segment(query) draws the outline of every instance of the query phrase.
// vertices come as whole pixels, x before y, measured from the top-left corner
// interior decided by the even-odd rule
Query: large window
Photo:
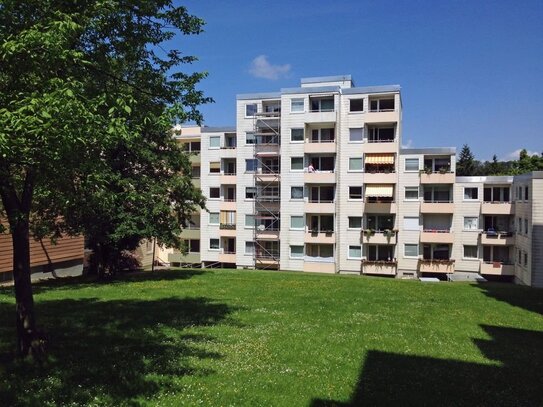
[[[452,191],[449,186],[444,185],[442,186],[424,186],[424,201],[426,202],[435,203],[452,202]]]
[[[255,172],[257,168],[257,163],[258,163],[257,159],[246,159],[246,172]]]
[[[478,198],[478,188],[470,187],[465,187],[464,190],[464,200],[477,200]]]
[[[192,239],[187,241],[188,242],[187,247],[189,253],[199,253],[200,251],[200,240],[196,239]]]
[[[333,259],[334,253],[333,244],[307,244],[307,257],[317,257]]]
[[[477,259],[478,257],[478,249],[476,245],[464,245],[463,248],[464,254],[463,252],[463,257],[467,259]]]
[[[295,258],[302,258],[304,255],[304,246],[302,245],[294,245],[290,246],[290,257]]]
[[[450,253],[451,249],[450,245],[446,244],[424,244],[423,249],[423,259],[428,260],[450,260]]]
[[[295,128],[291,129],[291,141],[294,142],[303,142],[304,140],[304,129],[302,128]]]
[[[305,226],[304,217],[305,216],[291,215],[290,228],[293,229],[303,230]]]
[[[349,229],[361,229],[362,227],[362,217],[357,217],[348,217],[348,225]]]
[[[333,96],[329,96],[327,97],[310,97],[310,101],[311,109],[312,112],[327,112],[334,111],[334,98]]]
[[[257,112],[257,104],[255,103],[251,104],[247,104],[245,107],[246,112],[246,117],[250,117],[254,116]]]
[[[484,187],[483,194],[483,200],[486,202],[510,202],[510,187]]]
[[[394,227],[394,215],[388,215],[366,214],[366,229],[372,229],[377,231],[392,230]]]
[[[212,149],[216,149],[220,148],[220,136],[210,136],[209,139],[209,148]]]
[[[334,201],[334,186],[315,186],[310,188],[310,192],[309,197],[310,202],[321,203],[329,203]]]
[[[349,199],[356,200],[362,200],[362,187],[360,186],[350,186],[349,189]]]
[[[362,171],[363,167],[363,161],[362,157],[351,157],[353,158],[349,158],[349,170],[352,171]]]
[[[395,107],[395,102],[394,98],[387,98],[383,99],[371,99],[370,102],[370,110],[371,112],[375,112],[394,111]]]
[[[464,217],[464,230],[478,230],[478,217]]]
[[[297,98],[295,99],[291,99],[291,112],[303,112],[304,110],[304,99],[302,98]]]
[[[394,245],[368,245],[367,248],[368,248],[367,255],[367,260],[374,261],[390,261],[394,260]]]
[[[333,156],[308,156],[308,162],[312,165],[314,170],[325,172],[334,172],[335,160]],[[312,172],[309,166],[308,171]]]
[[[415,186],[411,187],[405,187],[405,200],[419,201],[419,187]]]
[[[303,186],[294,186],[292,187],[291,188],[291,199],[303,199]]]
[[[418,257],[419,253],[419,248],[418,244],[410,244],[406,243],[405,245],[404,243],[404,257]]]
[[[334,128],[323,128],[319,129],[313,129],[311,133],[311,142],[314,143],[321,143],[334,142],[335,138],[335,132]]]
[[[405,161],[405,171],[408,172],[412,172],[419,171],[419,159],[417,158],[406,158]]]
[[[361,259],[362,257],[362,250],[360,245],[351,245],[349,246],[348,257],[351,259]]]
[[[363,140],[363,128],[350,128],[349,131],[349,141],[352,142],[362,142]]]
[[[372,143],[375,142],[393,142],[395,138],[395,127],[368,127],[368,142]]]
[[[363,98],[359,98],[357,99],[350,99],[350,112],[360,112],[364,110],[364,100]]]
[[[303,157],[291,157],[291,171],[302,171],[303,169]]]

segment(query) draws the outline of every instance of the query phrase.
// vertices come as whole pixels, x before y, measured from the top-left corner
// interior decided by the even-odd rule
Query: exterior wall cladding
[[[208,198],[207,208],[186,232],[189,252],[186,256],[170,251],[167,255],[173,265],[200,263],[205,266],[292,270],[297,271],[378,275],[400,278],[431,276],[445,278],[452,273],[465,272],[479,273],[490,279],[510,280],[522,284],[543,287],[543,171],[519,176],[455,177],[455,148],[401,148],[402,105],[399,86],[355,87],[351,76],[303,78],[300,87],[283,89],[279,92],[237,95],[236,128],[184,127],[177,129],[177,139],[193,152],[193,176]]]

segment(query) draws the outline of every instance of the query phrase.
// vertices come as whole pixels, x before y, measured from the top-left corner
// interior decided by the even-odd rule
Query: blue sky
[[[207,125],[235,125],[235,94],[277,90],[298,85],[300,77],[352,74],[357,86],[400,84],[402,88],[403,112],[403,143],[412,147],[461,146],[467,142],[478,159],[490,159],[494,153],[500,158],[506,158],[522,147],[534,152],[543,152],[543,127],[539,119],[543,118],[543,1],[418,1],[414,0],[374,1],[242,1],[192,0],[183,2],[191,13],[203,18],[207,23],[203,34],[191,37],[177,37],[172,44],[184,52],[197,56],[200,60],[191,69],[208,71],[209,77],[199,85],[216,103],[201,107]]]

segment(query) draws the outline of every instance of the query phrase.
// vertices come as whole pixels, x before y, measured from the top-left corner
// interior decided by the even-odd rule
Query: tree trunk
[[[29,232],[29,225],[28,218],[23,219],[18,219],[17,223],[11,228],[13,247],[13,273],[15,289],[16,305],[17,350],[19,356],[24,357],[34,353],[34,357],[41,346],[39,335],[38,336],[36,331],[33,295],[30,274],[30,255]]]

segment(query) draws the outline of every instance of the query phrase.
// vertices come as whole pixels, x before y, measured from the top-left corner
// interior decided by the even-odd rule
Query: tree
[[[459,176],[470,176],[475,175],[476,169],[476,165],[474,157],[468,145],[464,144],[463,146],[456,164],[456,174]]]
[[[186,74],[175,70],[179,65],[193,62],[195,58],[174,50],[164,50],[161,44],[172,39],[176,30],[185,35],[201,33],[203,21],[189,14],[184,7],[174,6],[171,0],[146,1],[138,0],[84,0],[73,2],[58,0],[4,0],[0,5],[0,140],[0,194],[4,213],[13,242],[13,269],[16,305],[17,351],[22,356],[40,353],[41,338],[36,329],[30,272],[29,241],[31,232],[37,236],[58,236],[63,233],[91,232],[95,237],[104,232],[112,241],[138,237],[132,232],[153,219],[157,224],[146,228],[140,235],[163,235],[174,243],[175,221],[183,221],[195,206],[201,205],[203,201],[188,179],[188,161],[171,139],[169,129],[173,121],[202,120],[196,106],[208,101],[195,87],[205,75],[201,73]],[[112,230],[103,231],[103,223],[95,216],[120,220]],[[154,179],[165,183],[161,187]]]

